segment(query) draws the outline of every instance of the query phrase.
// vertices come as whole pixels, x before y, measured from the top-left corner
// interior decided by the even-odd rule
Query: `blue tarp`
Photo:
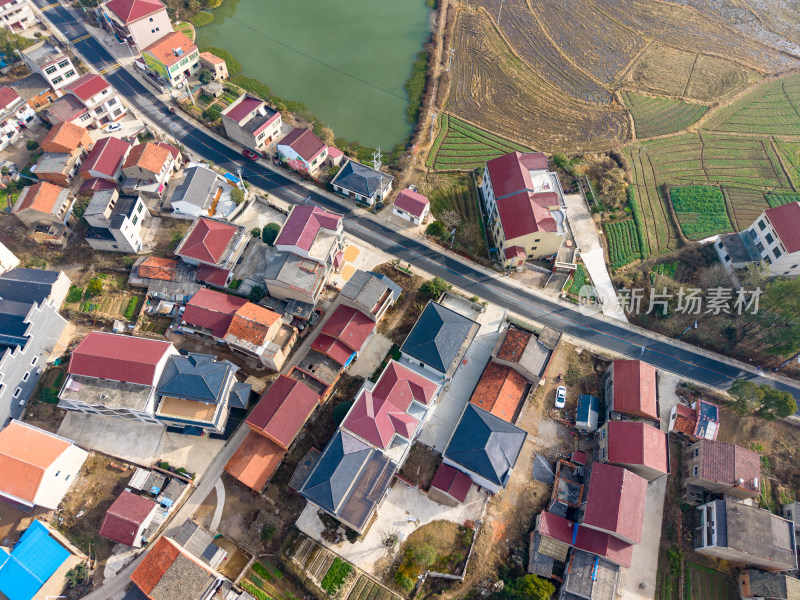
[[[71,554],[50,535],[46,527],[38,521],[34,521],[26,531],[9,556],[3,552],[0,556],[0,592],[10,600],[31,600],[44,584]]]

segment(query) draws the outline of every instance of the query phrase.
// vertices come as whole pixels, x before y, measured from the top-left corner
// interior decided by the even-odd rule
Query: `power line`
[[[262,31],[251,26],[233,17],[226,17],[229,19],[265,38],[290,50],[308,59],[356,81],[404,101],[408,100],[407,96],[398,94],[372,83],[321,60],[268,35]]]

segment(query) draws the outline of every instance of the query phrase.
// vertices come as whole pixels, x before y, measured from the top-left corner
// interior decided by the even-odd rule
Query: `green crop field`
[[[709,236],[732,231],[732,227],[727,213],[725,199],[720,188],[713,186],[681,186],[671,188],[670,193],[671,202],[683,234],[690,240],[699,240]]]
[[[470,170],[484,165],[487,160],[515,151],[530,152],[530,149],[485,131],[444,113],[440,120],[441,128],[428,156],[426,166],[438,170]]]
[[[682,131],[700,119],[708,109],[707,105],[689,103],[662,97],[645,96],[629,92],[622,92],[622,98],[626,106],[633,116],[636,134],[638,138],[648,138]]]
[[[610,267],[620,267],[626,265],[635,260],[641,258],[640,248],[637,233],[636,226],[633,219],[629,219],[618,222],[603,224],[608,243]]]
[[[775,207],[794,202],[800,202],[800,193],[771,193],[765,195],[765,198],[770,207]]]
[[[756,87],[728,106],[720,110],[704,124],[703,129],[724,132],[772,135],[800,135],[800,74],[793,74]]]

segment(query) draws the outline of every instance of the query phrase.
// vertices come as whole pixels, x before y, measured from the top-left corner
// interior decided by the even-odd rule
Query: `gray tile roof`
[[[216,585],[216,578],[201,566],[180,553],[149,594],[150,600],[199,600],[205,597],[206,592]]]
[[[480,408],[472,404],[468,404],[458,424],[444,453],[444,457],[491,482],[504,487],[508,480],[527,436],[524,431]]]
[[[251,385],[246,383],[237,381],[232,385],[229,397],[229,407],[236,408],[247,409],[248,407],[251,390]]]
[[[164,395],[212,403],[219,403],[228,379],[239,369],[227,360],[217,360],[214,356],[195,353],[191,353],[187,356],[178,355],[170,357],[166,365],[157,390],[159,395]]]
[[[402,352],[443,373],[446,373],[457,356],[462,345],[466,341],[475,322],[453,311],[434,302],[429,302],[401,347]]]
[[[384,189],[394,180],[391,175],[375,170],[353,160],[349,160],[340,170],[333,179],[331,183],[366,197],[370,197],[379,189],[381,177]]]
[[[207,530],[201,527],[191,519],[187,519],[181,526],[178,531],[173,537],[174,541],[178,543],[191,554],[214,568],[227,555],[227,551],[221,548],[213,543],[214,536]]]
[[[19,302],[34,303],[41,303],[51,294],[53,285],[60,275],[60,271],[49,271],[23,268],[19,267],[0,275],[0,298]]]
[[[13,82],[8,85],[21,97],[28,100],[45,92],[50,89],[49,85],[45,79],[38,73],[34,73],[22,79]]]
[[[392,304],[398,298],[402,291],[401,287],[384,275],[362,270],[356,270],[340,292],[343,296],[371,310],[375,305],[383,296],[388,289],[392,295],[391,300]]]
[[[216,189],[215,184],[218,175],[213,171],[204,167],[198,166],[188,168],[185,172],[184,180],[175,189],[170,200],[172,202],[186,201],[201,208],[207,208],[210,204],[212,196]]]

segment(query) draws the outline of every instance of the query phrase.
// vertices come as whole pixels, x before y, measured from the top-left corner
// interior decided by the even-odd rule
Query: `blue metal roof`
[[[579,426],[587,426],[593,430],[597,427],[599,414],[600,402],[598,398],[592,395],[584,394],[579,397],[576,413],[576,424]]]
[[[31,600],[44,584],[71,554],[53,538],[43,524],[37,520],[32,522],[10,554],[0,551],[0,592],[10,600]]]

